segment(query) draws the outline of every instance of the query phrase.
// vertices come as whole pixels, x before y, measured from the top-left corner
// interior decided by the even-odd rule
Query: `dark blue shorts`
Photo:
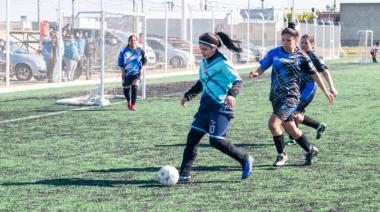
[[[291,121],[295,120],[294,119],[293,114],[296,110],[297,108],[297,104],[288,104],[281,102],[272,102],[273,112],[276,115],[284,122]]]
[[[130,86],[134,80],[139,78],[140,76],[140,74],[135,75],[129,76],[124,77],[123,81],[122,82],[122,86],[125,87]]]
[[[198,111],[194,116],[194,120],[191,127],[202,132],[210,134],[209,135],[209,137],[220,139],[224,139],[227,134],[227,131],[229,126],[229,122],[231,118],[227,117],[226,115],[221,113],[215,112]]]
[[[314,83],[308,83],[303,89],[301,92],[301,95],[300,102],[296,110],[297,111],[303,113],[305,112],[305,108],[311,103],[314,98],[317,88],[316,84]]]

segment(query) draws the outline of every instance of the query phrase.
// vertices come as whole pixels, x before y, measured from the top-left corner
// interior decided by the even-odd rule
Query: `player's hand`
[[[184,96],[181,100],[181,104],[180,102],[181,106],[186,107],[187,107],[187,103],[188,101]]]
[[[328,100],[329,104],[332,104],[334,102],[334,98],[335,98],[333,94],[327,91],[325,94]]]
[[[330,94],[331,92],[334,96],[335,98],[338,94],[337,90],[333,87],[333,88],[330,89]]]
[[[255,78],[259,76],[258,72],[255,71],[251,71],[249,74],[249,78]]]
[[[225,99],[225,101],[224,101],[228,108],[232,109],[235,104],[236,104],[236,100],[235,97],[234,97],[230,95],[228,95]]]

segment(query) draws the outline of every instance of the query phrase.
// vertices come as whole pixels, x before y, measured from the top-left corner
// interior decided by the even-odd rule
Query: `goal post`
[[[359,54],[359,63],[366,64],[368,64],[370,61],[370,50],[373,45],[373,31],[371,30],[359,30],[358,29],[357,34],[359,38],[358,48]]]

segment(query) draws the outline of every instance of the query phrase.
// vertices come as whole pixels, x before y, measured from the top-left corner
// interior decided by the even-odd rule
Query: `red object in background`
[[[49,33],[49,25],[47,20],[42,20],[40,23],[40,36],[43,37],[48,37]]]

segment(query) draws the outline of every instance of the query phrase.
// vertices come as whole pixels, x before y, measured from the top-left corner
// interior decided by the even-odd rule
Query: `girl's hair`
[[[137,39],[136,35],[133,34],[128,37],[128,42],[127,46],[129,49],[129,44],[130,40],[134,37]]]
[[[313,45],[314,43],[314,38],[309,34],[305,34],[300,38],[303,39],[309,39],[309,40]]]
[[[281,35],[288,34],[294,37],[298,38],[299,36],[299,34],[297,30],[295,29],[296,25],[294,22],[288,22],[288,27],[283,30],[281,34]]]
[[[204,44],[209,46],[220,47],[221,47],[222,43],[230,50],[236,52],[240,52],[243,50],[242,49],[234,44],[234,42],[238,42],[233,40],[228,36],[228,35],[223,32],[212,33],[208,32],[203,34],[199,37],[199,44]]]

